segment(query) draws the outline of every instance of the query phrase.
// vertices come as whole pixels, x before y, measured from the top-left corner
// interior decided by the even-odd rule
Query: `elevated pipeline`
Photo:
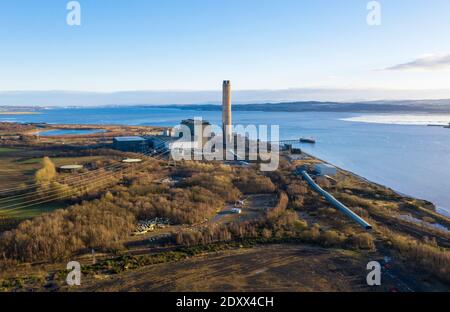
[[[360,217],[330,194],[320,187],[311,177],[304,169],[300,173],[302,176],[314,190],[324,197],[330,204],[350,218],[361,226],[366,230],[370,230],[373,228],[370,224]]]

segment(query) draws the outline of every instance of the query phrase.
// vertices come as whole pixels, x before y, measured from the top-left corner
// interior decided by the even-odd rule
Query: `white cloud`
[[[399,64],[387,68],[384,70],[397,71],[422,71],[441,70],[450,69],[450,54],[431,54],[427,55],[417,58],[417,59],[407,63]]]

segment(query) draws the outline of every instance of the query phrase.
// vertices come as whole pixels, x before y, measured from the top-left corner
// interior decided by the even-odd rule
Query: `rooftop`
[[[130,163],[130,164],[134,163],[138,163],[142,162],[142,159],[134,159],[128,158],[126,159],[125,159],[121,162],[126,163]]]
[[[182,120],[182,122],[180,123],[187,125],[191,124],[195,124],[195,122],[198,122],[200,125],[200,123],[204,125],[210,125],[210,122],[209,122],[205,120],[200,120],[188,119],[186,120]]]
[[[321,164],[316,164],[316,167],[327,168],[335,168],[335,166],[329,164],[323,163],[319,163]]]
[[[65,170],[74,170],[81,169],[84,167],[81,165],[63,165],[65,166],[61,166],[60,169]]]
[[[127,136],[123,137],[116,137],[113,139],[119,142],[127,142],[140,141],[144,141],[146,140],[142,137],[136,136]]]
[[[169,142],[176,141],[180,139],[179,137],[175,137],[159,135],[154,135],[156,136],[146,136],[145,138],[148,140],[158,140],[164,142]]]

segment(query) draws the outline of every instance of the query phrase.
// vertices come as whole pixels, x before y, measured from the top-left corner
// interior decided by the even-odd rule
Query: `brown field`
[[[81,288],[75,291],[149,291],[164,292],[179,291],[183,292],[190,291],[208,292],[212,291],[239,292],[271,291],[306,292],[314,291],[325,292],[372,291],[392,291],[401,289],[409,286],[399,282],[395,276],[389,277],[382,281],[382,287],[373,289],[367,286],[365,278],[367,274],[365,265],[378,255],[303,245],[284,244],[261,246],[250,249],[241,249],[216,253],[195,257],[175,263],[167,263],[146,267],[116,275],[96,275],[83,280]],[[411,282],[411,287],[416,287],[415,283]]]

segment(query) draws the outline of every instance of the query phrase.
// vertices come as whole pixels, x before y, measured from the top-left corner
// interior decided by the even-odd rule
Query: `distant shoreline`
[[[237,104],[233,105],[233,111],[244,111],[249,112],[253,111],[266,112],[319,112],[342,113],[372,113],[409,114],[450,114],[450,101],[402,101],[380,102],[325,102],[303,101],[297,102],[262,103],[256,104]],[[142,108],[148,107],[155,108],[170,108],[184,110],[209,111],[220,111],[223,107],[218,104],[189,104],[181,105],[174,104],[170,105],[150,105],[135,106]]]
[[[304,100],[271,102],[273,101],[262,101],[250,103],[235,100],[233,107],[233,111],[243,111],[250,112],[254,111],[271,112],[322,112],[345,113],[380,113],[403,114],[450,114],[450,99],[443,99],[441,100],[413,100],[371,101],[349,101],[345,102],[325,101],[312,101]],[[220,111],[223,107],[218,103],[210,102],[206,100],[201,100],[188,104],[177,104],[175,100],[172,104],[158,104],[143,100],[141,103],[130,103],[124,99],[122,103],[117,100],[113,100],[108,104],[86,105],[74,105],[60,106],[56,105],[28,106],[13,105],[0,107],[0,115],[13,114],[16,112],[21,114],[30,113],[39,113],[46,109],[97,109],[106,108],[110,109],[119,108],[157,108],[201,111]]]
[[[0,112],[0,115],[36,115],[41,114],[40,112]]]

